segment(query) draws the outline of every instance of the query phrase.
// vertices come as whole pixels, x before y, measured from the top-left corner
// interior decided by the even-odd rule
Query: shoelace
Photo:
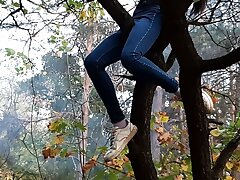
[[[117,130],[116,132],[117,129],[113,127],[110,133],[109,139],[110,141],[110,145],[109,149],[112,150],[112,149],[116,149],[116,141],[115,143],[116,138],[116,134]]]

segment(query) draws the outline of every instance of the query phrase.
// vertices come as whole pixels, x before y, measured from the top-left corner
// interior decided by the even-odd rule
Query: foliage
[[[105,109],[97,94],[96,89],[92,90],[89,99],[92,118],[100,117],[95,121],[91,119],[87,127],[82,124],[81,119],[83,83],[83,74],[82,61],[86,55],[86,48],[87,34],[90,29],[87,22],[91,21],[95,29],[94,34],[94,45],[114,30],[116,30],[116,25],[105,20],[104,12],[101,6],[96,2],[85,5],[81,1],[69,0],[60,2],[51,0],[42,3],[30,1],[11,1],[0,0],[1,10],[4,10],[1,17],[1,28],[6,28],[10,31],[13,27],[25,32],[24,37],[29,46],[28,51],[22,51],[16,50],[12,47],[5,47],[3,53],[14,68],[17,74],[23,76],[29,73],[32,78],[26,77],[16,82],[9,78],[9,82],[13,83],[13,89],[8,89],[2,84],[1,99],[1,116],[0,125],[1,129],[0,136],[1,151],[0,172],[5,176],[12,177],[14,173],[17,178],[28,179],[41,179],[37,167],[36,158],[40,159],[41,170],[44,177],[51,179],[76,179],[76,172],[80,170],[76,168],[78,153],[85,154],[86,162],[82,166],[82,170],[91,179],[134,179],[134,174],[129,160],[127,156],[127,149],[117,158],[105,164],[102,160],[102,155],[106,150],[106,144],[101,136],[102,124],[96,122],[101,120],[100,114],[106,114]],[[184,114],[182,102],[169,102],[170,95],[164,92],[164,111],[152,115],[151,126],[152,132],[156,135],[160,148],[160,159],[154,163],[160,179],[192,179],[188,140],[188,134],[184,118],[179,117]],[[203,83],[209,84],[215,104],[215,112],[207,117],[224,122],[224,126],[210,126],[210,133],[212,165],[221,151],[232,138],[240,127],[239,98],[239,63],[226,70],[206,73],[203,79]],[[193,20],[191,35],[200,54],[205,58],[213,58],[215,54],[219,56],[228,52],[232,49],[239,46],[239,29],[236,22],[223,16],[218,16],[219,12],[215,12],[215,19],[210,19],[214,24],[205,24],[201,26],[195,26]],[[228,161],[224,170],[224,179],[230,179],[232,174],[239,172],[240,166],[239,158],[240,151],[239,147]],[[131,94],[134,83],[121,79],[116,82],[122,86],[117,87],[119,94],[126,92]],[[87,129],[93,129],[87,134],[90,141],[87,150],[81,150],[78,146],[81,133]],[[37,65],[37,58],[32,57],[30,52],[34,51],[39,57],[41,49],[45,49],[45,54],[41,60],[42,65],[40,69],[34,69]],[[113,74],[125,73],[121,66],[116,64],[108,69]],[[228,2],[222,8],[225,15],[231,8]],[[122,101],[123,108],[129,108],[132,103]],[[211,18],[211,11],[203,14],[203,19]],[[170,70],[174,76],[178,73],[177,66]],[[33,153],[33,141],[37,148],[37,158]],[[31,109],[32,99],[36,100],[32,112]],[[37,39],[40,36],[44,37],[45,43]],[[39,46],[33,47],[34,39]],[[66,117],[61,115],[65,113],[71,115]],[[215,2],[211,2],[208,6],[212,6]],[[235,2],[233,7],[239,7]],[[28,115],[33,113],[33,119]],[[29,126],[33,122],[33,129]],[[99,126],[97,130],[92,127]],[[3,112],[2,107],[7,107]]]

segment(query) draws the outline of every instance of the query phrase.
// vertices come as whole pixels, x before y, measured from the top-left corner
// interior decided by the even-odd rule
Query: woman
[[[150,81],[160,86],[170,93],[174,93],[178,96],[180,95],[178,82],[167,74],[143,55],[151,48],[151,47],[160,34],[162,23],[162,16],[159,4],[159,0],[140,0],[133,14],[133,17],[135,24],[130,32],[126,41],[122,42],[122,34],[121,30],[111,35],[98,45],[87,57],[84,64],[89,75],[96,89],[106,108],[110,118],[114,126],[111,138],[110,147],[104,157],[104,161],[108,161],[118,156],[120,153],[137,132],[137,127],[130,122],[126,120],[124,114],[120,108],[118,100],[116,96],[114,87],[112,82],[105,70],[105,67],[120,60],[123,66],[138,79]]]

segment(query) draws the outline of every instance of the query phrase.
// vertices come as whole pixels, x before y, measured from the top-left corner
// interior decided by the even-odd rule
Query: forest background
[[[0,79],[1,83],[0,100],[0,179],[79,179],[135,179],[136,167],[132,168],[127,147],[120,157],[108,163],[103,162],[102,156],[106,150],[108,142],[106,138],[110,127],[108,116],[102,102],[98,96],[83,66],[84,59],[99,42],[118,29],[118,25],[97,1],[85,4],[80,1],[68,0],[58,0],[40,1],[22,0],[16,1],[0,0],[1,15],[0,22],[1,39],[0,52]],[[240,179],[240,150],[239,146],[240,113],[239,109],[240,103],[239,97],[240,77],[239,60],[229,67],[203,73],[201,79],[201,84],[209,93],[213,99],[215,111],[206,115],[209,126],[209,147],[211,164],[213,168],[224,149],[228,151],[223,168],[220,168],[219,177],[226,179]],[[188,127],[183,103],[179,101],[174,101],[172,95],[157,87],[154,91],[149,124],[152,155],[152,160],[154,164],[154,172],[159,179],[193,179],[193,173],[190,152]],[[199,55],[204,59],[212,59],[226,55],[234,51],[239,51],[240,41],[240,4],[238,0],[225,1],[221,0],[210,0],[202,14],[192,17],[187,11],[188,30]],[[128,118],[131,118],[132,102],[136,83],[119,62],[108,67],[107,70],[113,80],[121,106]],[[179,65],[176,60],[177,54],[173,52],[169,44],[163,52],[163,56],[169,67],[168,72],[171,76],[179,78]],[[137,2],[120,1],[121,5],[131,14]],[[230,144],[233,149],[226,149]],[[234,139],[235,144],[231,145]]]

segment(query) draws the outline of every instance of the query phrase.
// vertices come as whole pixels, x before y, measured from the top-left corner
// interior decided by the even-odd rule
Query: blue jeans
[[[122,34],[120,30],[108,37],[97,46],[87,57],[84,62],[85,67],[96,89],[106,108],[112,123],[118,122],[124,119],[125,117],[119,105],[118,99],[117,99],[114,86],[110,78],[105,70],[106,66],[116,62],[121,59],[121,62],[124,67],[138,79],[149,81],[160,86],[170,93],[175,93],[178,89],[178,82],[173,78],[172,78],[157,66],[144,56],[145,54],[151,47],[160,34],[161,28],[161,15],[159,6],[155,6],[147,9],[136,9],[133,16],[135,24],[132,29],[126,41],[122,41]]]

